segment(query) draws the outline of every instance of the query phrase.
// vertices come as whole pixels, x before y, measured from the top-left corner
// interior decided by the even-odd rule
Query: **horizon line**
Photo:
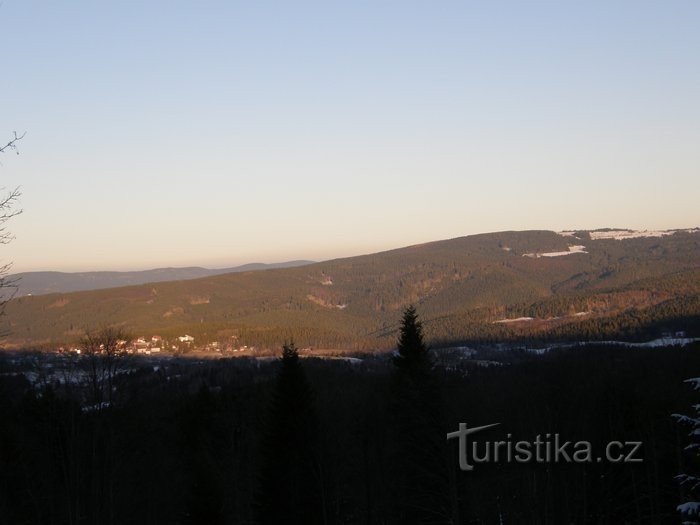
[[[214,271],[218,270],[233,269],[255,264],[274,265],[302,262],[312,264],[368,255],[372,255],[410,247],[474,236],[504,233],[520,233],[542,231],[557,233],[571,232],[622,231],[645,233],[643,232],[671,232],[700,230],[700,225],[691,227],[671,228],[651,228],[639,229],[620,227],[606,227],[589,229],[585,228],[555,229],[537,229],[488,231],[431,240],[387,248],[377,251],[357,253],[352,255],[340,256],[319,259],[299,258],[292,258],[270,262],[253,261],[236,264],[213,265],[199,264],[165,265],[146,267],[128,267],[119,269],[29,269],[18,271],[11,271],[6,275],[9,277],[20,274],[35,273],[60,273],[69,274],[92,273],[117,273],[144,272],[162,270],[197,268]]]

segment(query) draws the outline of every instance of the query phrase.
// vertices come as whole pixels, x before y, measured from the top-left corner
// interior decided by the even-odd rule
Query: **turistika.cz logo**
[[[509,432],[506,440],[494,441],[478,441],[471,436],[477,433],[499,425],[499,423],[470,428],[464,423],[459,423],[459,430],[447,434],[447,440],[458,438],[460,470],[473,471],[474,464],[485,463],[589,463],[606,461],[612,463],[638,463],[643,461],[641,455],[642,441],[610,441],[605,447],[604,454],[595,456],[591,442],[563,440],[558,433],[538,434],[533,441],[515,440]]]

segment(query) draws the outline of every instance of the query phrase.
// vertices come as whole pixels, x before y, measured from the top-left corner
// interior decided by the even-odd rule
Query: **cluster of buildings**
[[[238,339],[236,336],[231,336],[229,342],[224,343],[220,342],[210,342],[200,346],[195,345],[195,338],[190,335],[186,334],[171,340],[167,340],[158,335],[154,335],[149,338],[145,337],[139,337],[132,341],[118,341],[119,347],[124,349],[128,354],[147,355],[157,355],[165,353],[170,354],[187,352],[214,353],[227,353],[252,352],[257,349],[246,345],[240,346],[236,344]],[[67,348],[63,347],[58,348],[58,353],[70,353],[78,355],[82,354],[82,349],[77,346]]]

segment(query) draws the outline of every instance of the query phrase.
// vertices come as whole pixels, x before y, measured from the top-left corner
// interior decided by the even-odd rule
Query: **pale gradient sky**
[[[218,267],[250,262],[334,258],[467,234],[502,230],[622,227],[645,229],[700,227],[700,4],[697,0],[504,2],[418,1],[297,2],[5,0],[0,7],[0,139],[27,130],[19,156],[3,154],[0,175],[4,187],[22,186],[24,214],[9,223],[17,239],[2,248],[2,259],[15,261],[14,271],[124,269],[190,265]]]

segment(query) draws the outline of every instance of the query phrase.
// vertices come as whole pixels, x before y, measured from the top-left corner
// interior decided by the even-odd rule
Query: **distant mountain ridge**
[[[16,296],[37,295],[95,290],[159,282],[189,280],[229,273],[296,267],[315,263],[314,261],[300,260],[278,263],[250,263],[234,267],[217,269],[210,269],[202,267],[172,267],[138,271],[106,271],[72,272],[45,271],[25,272],[9,275],[8,279],[16,282],[18,289]]]
[[[430,242],[373,254],[326,261],[298,267],[232,273],[189,279],[89,291],[15,298],[7,304],[0,329],[9,334],[4,343],[9,347],[49,346],[77,340],[85,331],[108,325],[118,325],[139,336],[159,335],[170,339],[189,333],[197,342],[218,341],[273,349],[292,339],[301,347],[383,350],[393,346],[402,309],[409,304],[417,305],[430,345],[457,345],[485,342],[608,340],[640,340],[683,331],[700,335],[700,229],[637,232],[621,229],[564,231],[508,231]]]

